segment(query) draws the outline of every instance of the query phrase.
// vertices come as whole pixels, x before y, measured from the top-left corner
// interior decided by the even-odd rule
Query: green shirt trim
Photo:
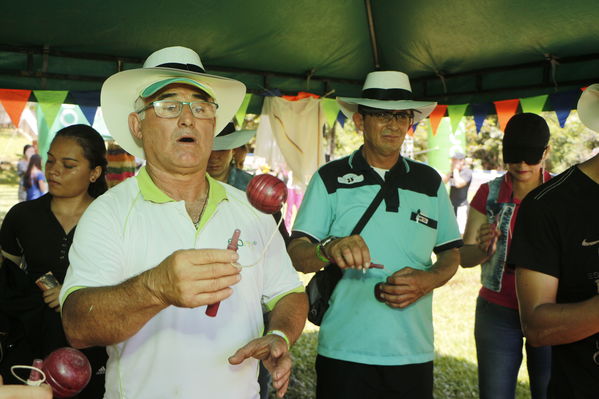
[[[305,289],[303,285],[301,285],[289,291],[280,294],[272,299],[265,305],[268,310],[268,311],[272,311],[280,300],[287,295],[293,293],[304,293]]]

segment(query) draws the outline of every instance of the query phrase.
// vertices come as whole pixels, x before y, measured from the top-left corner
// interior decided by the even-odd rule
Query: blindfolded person
[[[502,144],[503,158],[508,172],[487,183],[481,185],[471,202],[464,237],[464,245],[461,249],[461,266],[466,267],[481,265],[481,278],[482,284],[477,301],[475,320],[475,339],[477,351],[479,391],[481,398],[514,398],[518,373],[523,357],[522,353],[523,345],[526,349],[532,399],[546,398],[550,371],[551,352],[549,347],[534,347],[524,340],[520,323],[515,287],[515,276],[513,267],[506,265],[506,257],[512,241],[513,231],[522,201],[529,192],[552,177],[543,167],[549,152],[550,129],[542,117],[531,113],[522,113],[512,117],[506,126]]]

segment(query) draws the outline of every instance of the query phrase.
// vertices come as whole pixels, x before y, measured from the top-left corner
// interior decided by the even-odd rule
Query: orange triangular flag
[[[436,135],[437,129],[441,120],[445,114],[447,109],[447,105],[437,105],[433,112],[429,116],[433,135]]]
[[[513,99],[509,100],[497,101],[494,102],[496,109],[498,120],[499,128],[503,131],[507,123],[516,112],[518,108],[519,104],[519,99]]]
[[[4,89],[0,89],[0,100],[5,110],[8,114],[14,126],[18,128],[21,116],[32,91],[30,90]]]

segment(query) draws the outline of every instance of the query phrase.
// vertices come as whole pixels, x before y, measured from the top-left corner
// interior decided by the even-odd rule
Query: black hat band
[[[158,65],[155,67],[161,67],[177,69],[183,70],[200,73],[205,73],[205,70],[199,66],[194,64],[172,63],[166,63]]]
[[[386,89],[374,88],[370,88],[362,91],[362,98],[372,99],[377,100],[387,100],[385,101],[393,100],[397,101],[400,100],[412,100],[412,94],[409,90],[401,89]]]

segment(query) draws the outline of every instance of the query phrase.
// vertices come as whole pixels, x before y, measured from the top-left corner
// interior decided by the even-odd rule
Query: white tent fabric
[[[272,167],[283,166],[292,172],[294,184],[304,189],[313,173],[325,162],[324,151],[323,126],[325,122],[325,116],[319,99],[310,98],[294,101],[290,101],[276,97],[267,97],[264,102],[260,125],[257,130],[255,151],[256,155],[264,158]]]

